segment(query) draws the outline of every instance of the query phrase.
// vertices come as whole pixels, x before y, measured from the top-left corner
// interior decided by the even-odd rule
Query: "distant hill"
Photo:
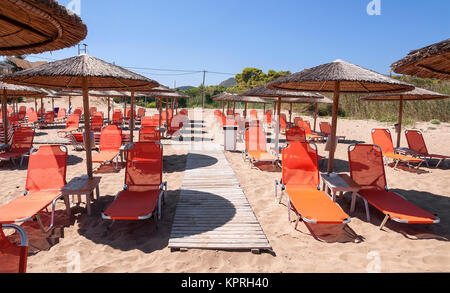
[[[188,90],[194,88],[193,86],[182,86],[177,88],[179,89],[177,90],[181,91]]]
[[[226,88],[231,87],[237,85],[237,80],[236,82],[235,78],[230,78],[220,83],[220,86],[222,86]]]

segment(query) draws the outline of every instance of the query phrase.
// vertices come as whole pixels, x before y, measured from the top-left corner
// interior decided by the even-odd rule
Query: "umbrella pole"
[[[289,112],[290,118],[289,119],[289,123],[292,123],[292,117],[293,105],[294,104],[290,103],[290,108]]]
[[[110,97],[108,97],[108,110],[107,119],[109,124],[110,118],[110,108],[111,110],[110,104],[111,106],[110,101]]]
[[[69,109],[70,109],[72,105],[71,102],[71,98],[69,95]]]
[[[54,111],[54,98],[52,98],[52,111]]]
[[[316,132],[316,126],[318,110],[318,103],[315,103],[315,107],[314,118],[314,127],[313,131]]]
[[[135,101],[135,95],[134,91],[131,91],[131,96],[130,109],[131,107],[130,116],[130,142],[133,143],[134,135],[134,125]]]
[[[161,129],[162,125],[162,98],[159,98],[159,129]]]
[[[276,130],[275,135],[276,133],[275,142],[275,149],[277,156],[279,153],[279,142],[280,128],[280,124],[281,106],[281,96],[278,97],[277,112],[277,117]]]
[[[44,106],[43,97],[41,97],[41,109],[40,113],[41,111],[41,116],[44,116]]]
[[[38,112],[37,101],[36,97],[34,100],[35,104],[35,110],[37,114]]]
[[[226,102],[222,101],[222,111],[223,115],[225,111],[225,103]]]
[[[399,116],[398,125],[397,142],[397,148],[400,148],[401,142],[401,136],[402,124],[403,106],[403,97],[404,96],[400,95],[399,108]]]
[[[235,115],[236,102],[234,100],[233,105],[233,115]]]
[[[166,120],[166,127],[169,128],[169,111],[168,113],[169,105],[169,98],[166,98],[166,116],[165,114]]]
[[[337,81],[335,83],[335,87],[333,100],[332,117],[332,125],[330,142],[329,151],[328,172],[329,173],[333,172],[333,167],[335,151],[336,141],[337,121],[338,109],[339,101],[340,87],[340,83],[341,82]]]
[[[266,104],[263,104],[263,117],[265,115],[266,109]]]
[[[6,144],[8,143],[7,134],[8,125],[7,108],[7,96],[6,89],[3,89],[3,94],[1,99],[2,109],[2,117],[4,129],[4,143]]]
[[[85,143],[86,156],[87,172],[89,178],[93,178],[92,161],[91,138],[90,116],[89,111],[89,106],[88,85],[87,78],[83,78],[83,101],[84,111]]]
[[[243,103],[245,104],[244,109],[244,118],[248,117],[247,116],[247,102]]]

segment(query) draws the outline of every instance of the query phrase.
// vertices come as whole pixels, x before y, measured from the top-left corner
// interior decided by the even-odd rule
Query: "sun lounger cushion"
[[[103,214],[117,220],[131,220],[146,216],[150,214],[155,210],[161,190],[158,190],[142,192],[132,192],[125,190],[119,193],[118,197],[114,201]]]

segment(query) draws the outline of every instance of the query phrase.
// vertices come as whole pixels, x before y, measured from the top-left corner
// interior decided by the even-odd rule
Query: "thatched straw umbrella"
[[[167,118],[168,112],[169,99],[191,98],[189,96],[184,94],[177,91],[172,90],[167,87],[163,86],[159,87],[158,87],[153,91],[139,92],[140,97],[151,97],[155,98],[159,100],[159,127],[161,130],[162,126],[162,107],[163,99],[165,99],[166,109],[166,116],[167,124],[169,119],[168,116]]]
[[[10,97],[14,98],[19,97],[40,97],[46,95],[42,90],[29,87],[25,86],[20,86],[3,82],[0,81],[0,90],[2,91],[1,102],[2,116],[4,131],[5,139],[7,136],[8,123],[7,106],[7,98]]]
[[[416,50],[411,51],[407,56],[391,65],[392,70],[397,73],[419,77],[423,78],[450,79],[450,38],[441,42]]]
[[[302,98],[295,99],[283,101],[283,103],[287,103],[290,104],[290,111],[292,117],[292,104],[314,104],[314,126],[313,131],[316,131],[316,125],[318,113],[318,104],[333,104],[332,100],[324,96],[323,97],[322,99]]]
[[[92,162],[90,130],[89,101],[89,90],[127,90],[132,92],[132,96],[134,96],[134,91],[144,87],[155,87],[159,85],[157,82],[135,73],[86,54],[83,54],[78,56],[45,64],[38,67],[17,72],[3,77],[6,82],[22,85],[37,86],[45,88],[64,89],[82,90],[83,94],[84,118],[86,137],[85,145],[87,162],[87,172],[89,177],[92,178]]]
[[[34,54],[61,49],[75,45],[85,38],[87,34],[87,30],[86,26],[77,15],[69,11],[63,6],[59,4],[54,0],[2,0],[0,6],[1,22],[0,55],[12,56],[13,55]]]
[[[244,103],[244,111],[243,115],[245,119],[247,115],[247,104],[250,103],[255,103],[268,104],[271,102],[264,99],[258,97],[242,96],[240,94],[236,94],[224,92],[222,93],[212,97],[212,99],[216,101],[228,102],[232,102],[234,103],[233,110],[233,114],[235,111],[235,106],[236,102],[240,102]]]
[[[374,93],[397,92],[408,91],[414,89],[414,86],[347,62],[340,60],[336,61],[305,70],[285,77],[280,78],[267,84],[267,87],[271,89],[295,91],[304,91],[333,92],[334,96],[333,100],[331,144],[329,155],[328,170],[330,174],[333,170],[334,157],[336,141],[337,117],[340,93]]]
[[[110,99],[113,98],[123,98],[124,100],[124,113],[125,115],[126,107],[126,98],[131,97],[131,92],[119,91],[109,90],[111,91],[93,91],[89,92],[90,97],[91,96],[100,97],[105,97],[108,99],[108,103],[107,120],[110,121],[110,116],[111,104]],[[134,131],[132,130],[130,129],[130,131]]]
[[[420,100],[431,100],[444,99],[449,98],[449,96],[428,90],[420,88],[415,88],[414,90],[407,92],[399,93],[383,94],[379,94],[371,95],[361,98],[361,100],[366,101],[399,101],[399,114],[397,140],[397,148],[401,147],[400,146],[401,136],[402,123],[403,107],[403,101]]]
[[[276,101],[277,105],[276,118],[277,124],[275,134],[275,150],[278,152],[280,126],[281,104],[284,102],[297,101],[304,100],[305,102],[312,101],[317,101],[325,98],[324,96],[316,93],[299,92],[285,91],[269,89],[264,86],[259,86],[241,94],[243,96],[253,96],[262,97],[266,99]],[[291,104],[290,113],[292,113],[292,102]]]

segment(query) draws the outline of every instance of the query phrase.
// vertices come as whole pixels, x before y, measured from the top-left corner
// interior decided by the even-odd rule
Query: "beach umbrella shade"
[[[54,0],[2,0],[0,4],[0,25],[1,29],[0,38],[0,55],[8,56],[28,54],[35,54],[50,51],[57,50],[76,45],[86,37],[87,33],[87,27],[77,15],[64,7]]]
[[[2,117],[4,129],[5,139],[7,136],[8,123],[7,106],[7,97],[13,98],[22,97],[41,97],[46,94],[40,89],[36,89],[31,87],[24,86],[20,86],[3,82],[0,81],[1,99]]]
[[[316,131],[316,124],[318,112],[318,104],[333,104],[332,100],[324,96],[323,97],[322,99],[321,99],[301,98],[283,101],[283,103],[287,103],[290,104],[291,108],[291,114],[292,112],[292,104],[306,104],[304,103],[310,104],[314,104],[314,127],[313,131]]]
[[[246,118],[247,110],[247,104],[250,103],[255,103],[268,104],[271,102],[264,99],[254,96],[243,96],[239,94],[224,92],[219,94],[212,97],[212,99],[216,101],[229,102],[234,102],[234,104],[237,102],[244,103],[244,118]]]
[[[279,78],[267,84],[267,88],[279,90],[318,92],[333,92],[332,125],[332,130],[330,140],[330,145],[328,167],[328,173],[333,172],[334,157],[336,142],[337,116],[338,112],[339,98],[341,93],[376,93],[401,92],[413,90],[415,86],[389,77],[373,71],[342,60],[336,60],[333,62],[321,65],[284,77]]]
[[[125,69],[86,54],[81,55],[49,63],[43,65],[4,76],[2,80],[6,82],[22,85],[40,87],[53,89],[82,90],[83,96],[84,117],[85,129],[86,133],[90,134],[89,99],[89,90],[124,90],[131,91],[132,96],[134,96],[134,91],[144,87],[156,87],[160,83]],[[87,169],[88,176],[92,178],[92,157],[90,145],[90,135],[86,135],[86,140],[85,142]]]
[[[89,94],[91,96],[100,97],[104,97],[108,98],[108,107],[107,120],[110,121],[110,111],[111,107],[110,98],[123,98],[125,103],[124,107],[126,111],[126,99],[127,97],[131,97],[131,92],[120,91],[116,91],[112,90],[110,91],[90,91]]]
[[[361,98],[361,100],[366,101],[399,101],[399,111],[397,141],[397,148],[401,147],[400,146],[401,136],[402,123],[403,109],[403,101],[422,100],[431,100],[444,99],[449,98],[449,96],[428,90],[420,88],[415,88],[414,90],[406,92],[399,93],[383,94],[377,94],[371,95]]]
[[[264,86],[259,86],[252,89],[241,94],[243,96],[252,96],[261,97],[268,100],[274,100],[277,104],[276,119],[277,123],[275,134],[275,150],[278,154],[279,150],[279,140],[280,124],[281,106],[282,102],[287,103],[295,101],[298,102],[302,101],[309,102],[315,102],[321,100],[325,98],[324,96],[317,93],[288,91],[270,89]]]
[[[411,51],[407,56],[391,65],[391,68],[395,73],[409,75],[424,78],[432,78],[448,80],[450,79],[450,38],[441,42],[433,44],[423,48]]]

